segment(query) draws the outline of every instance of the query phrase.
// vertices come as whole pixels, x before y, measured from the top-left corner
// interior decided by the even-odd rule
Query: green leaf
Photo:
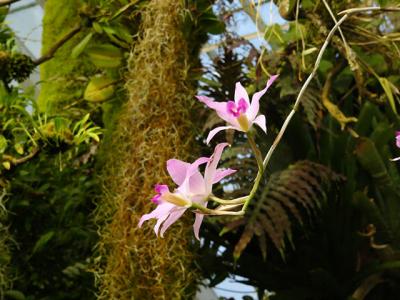
[[[90,33],[86,35],[84,39],[77,45],[74,47],[71,53],[71,58],[75,59],[80,56],[80,55],[85,49],[89,43],[93,36],[93,34],[91,31]]]
[[[265,32],[264,37],[266,41],[270,44],[273,49],[275,49],[279,48],[283,46],[285,42],[283,38],[283,34],[284,34],[280,25],[278,24],[275,24],[268,26]]]
[[[10,170],[11,168],[11,163],[8,161],[4,161],[2,164],[3,166],[6,170]]]
[[[4,136],[0,134],[0,154],[3,154],[7,148],[8,144],[7,140]]]
[[[117,18],[127,10],[131,7],[138,3],[138,2],[142,0],[135,0],[133,1],[132,1],[121,8],[111,17],[110,21],[111,21]]]
[[[99,102],[104,101],[112,97],[115,91],[115,86],[113,85],[117,82],[115,80],[103,75],[104,76],[93,77],[86,88],[84,94],[84,99],[91,102]]]
[[[123,55],[122,51],[118,48],[110,44],[106,44],[102,45],[96,45],[91,47],[86,50],[87,55],[88,54],[89,58],[97,67],[102,68],[114,68],[119,67],[122,63]]]
[[[393,84],[386,78],[382,77],[378,77],[378,79],[388,99],[390,105],[394,113],[397,114],[397,111],[394,98],[393,91]]]
[[[110,40],[119,46],[123,48],[129,48],[133,40],[131,35],[128,30],[124,27],[120,25],[116,25],[112,26],[103,26],[103,28]]]
[[[27,299],[26,298],[25,295],[21,292],[17,290],[9,290],[4,293],[4,294],[6,297],[6,299],[23,300]]]
[[[94,133],[90,132],[88,132],[87,135],[93,138],[96,142],[100,142],[100,139],[98,135]]]
[[[55,232],[54,231],[50,231],[42,235],[39,239],[35,244],[33,248],[32,253],[36,253],[38,251],[42,250],[47,243],[52,239],[55,234]]]
[[[92,26],[93,28],[97,33],[102,34],[103,32],[103,30],[102,25],[97,22],[93,22]]]
[[[15,144],[14,147],[14,148],[19,155],[23,155],[24,153],[24,149],[23,145],[22,145],[18,143],[19,144]]]

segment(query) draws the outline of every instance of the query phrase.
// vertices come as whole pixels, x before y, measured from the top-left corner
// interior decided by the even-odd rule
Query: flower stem
[[[262,155],[255,141],[252,133],[250,132],[248,132],[247,135],[249,144],[252,149],[253,152],[256,159],[257,163],[259,169],[262,168],[263,164],[263,160]]]
[[[255,179],[254,182],[252,189],[247,197],[241,210],[244,213],[246,210],[252,199],[255,195],[258,189],[262,176],[264,172],[264,170],[261,166],[258,171]]]
[[[272,155],[279,143],[298,107],[305,91],[311,81],[315,75],[318,69],[322,56],[326,49],[335,31],[339,28],[340,24],[344,22],[349,15],[346,14],[339,20],[331,30],[328,35],[323,45],[320,50],[316,60],[312,71],[303,85],[298,95],[294,105],[291,111],[285,120],[279,132],[270,148],[267,153],[264,159],[255,179],[253,187],[244,204],[241,211],[244,213],[246,210],[252,199],[255,195],[259,186],[262,176],[269,162]],[[249,134],[249,141],[251,146],[251,139]]]
[[[191,208],[199,211],[203,214],[208,215],[242,215],[245,213],[241,210],[242,211],[230,211],[216,210],[210,209],[201,205],[197,203],[192,203]]]
[[[242,197],[230,200],[228,200],[222,199],[213,195],[210,195],[209,199],[217,203],[222,204],[228,204],[226,205],[233,204],[242,204],[246,201],[247,197],[247,196]]]

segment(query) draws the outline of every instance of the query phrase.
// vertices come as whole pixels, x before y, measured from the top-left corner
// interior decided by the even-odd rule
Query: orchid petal
[[[156,184],[154,188],[156,192],[157,193],[161,194],[167,192],[169,192],[169,189],[167,185],[161,184]]]
[[[214,176],[212,183],[214,184],[217,183],[227,176],[228,176],[238,171],[229,168],[227,169],[217,169]]]
[[[189,180],[189,189],[191,194],[199,195],[203,195],[206,193],[205,186],[205,182],[203,177],[199,171],[198,171],[192,175]]]
[[[194,174],[196,171],[197,173],[198,168],[201,164],[208,163],[210,160],[210,158],[206,157],[201,157],[197,159],[196,160],[196,161],[191,164],[190,165],[187,171],[186,177],[188,178]]]
[[[396,145],[399,149],[400,147],[400,133],[398,130],[396,133]]]
[[[400,157],[397,157],[389,160],[393,161],[397,161],[400,160]]]
[[[191,176],[186,179],[185,180],[182,185],[180,185],[177,189],[184,198],[190,199],[194,202],[193,195],[205,195],[206,192],[204,179],[200,172],[197,169]]]
[[[201,157],[191,164],[175,159],[171,159],[167,161],[167,169],[171,177],[175,183],[179,185],[178,190],[185,196],[189,195],[190,193],[189,178],[196,172],[198,172],[198,167],[203,164],[209,161],[210,159],[206,157]]]
[[[169,215],[170,214],[164,214],[166,215],[162,216],[159,218],[158,219],[153,229],[156,235],[157,236],[158,236],[159,230],[160,227],[162,223],[166,220]]]
[[[257,115],[259,111],[259,103],[260,99],[265,93],[276,79],[278,76],[279,75],[274,75],[270,77],[270,78],[267,82],[266,87],[262,90],[254,94],[252,98],[252,101],[248,110],[248,111],[247,115],[250,121],[254,120],[254,119]]]
[[[181,217],[186,210],[186,208],[180,208],[182,209],[178,209],[170,213],[170,214],[168,218],[163,224],[160,232],[160,236],[163,237],[166,230],[175,222]]]
[[[143,215],[140,219],[138,226],[140,228],[144,222],[148,220],[153,218],[157,218],[158,219],[163,217],[164,216],[168,216],[169,212],[175,207],[175,205],[170,203],[164,202],[160,204],[153,210],[153,211],[148,214]]]
[[[203,221],[205,215],[197,213],[196,212],[195,221],[193,225],[194,234],[197,240],[201,240],[199,238],[199,233],[200,227]]]
[[[258,125],[266,134],[267,132],[266,123],[266,119],[264,115],[260,115],[252,122]]]
[[[225,147],[229,145],[228,143],[221,143],[216,146],[213,154],[211,158],[211,161],[208,162],[205,169],[204,176],[206,189],[208,193],[211,193],[213,181],[217,170],[217,166],[220,160],[223,151]]]
[[[219,102],[215,101],[211,98],[204,96],[195,96],[198,100],[207,105],[208,107],[213,109],[217,111],[222,111],[226,109],[226,102]]]
[[[172,179],[177,185],[181,185],[185,179],[186,177],[187,170],[190,165],[189,163],[176,159],[169,159],[167,162],[167,170]]]
[[[196,96],[197,99],[208,106],[209,108],[214,109],[219,117],[223,120],[233,125],[235,125],[238,123],[235,121],[235,117],[230,114],[227,107],[228,103],[229,102],[218,102],[208,97],[204,96]]]
[[[249,97],[246,90],[245,89],[241,84],[240,82],[237,82],[235,87],[235,91],[234,98],[236,104],[238,104],[241,99],[243,99],[250,105]]]
[[[221,127],[217,127],[210,131],[207,138],[206,143],[209,144],[212,138],[219,132],[223,130],[230,129],[238,129],[232,126],[219,126]]]

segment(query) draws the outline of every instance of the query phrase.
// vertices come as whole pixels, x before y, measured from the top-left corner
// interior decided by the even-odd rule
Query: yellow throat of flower
[[[168,202],[178,206],[186,207],[190,207],[192,204],[192,202],[174,193],[165,193],[162,195],[162,199]]]
[[[240,114],[239,118],[238,116],[237,119],[237,120],[242,130],[246,132],[249,130],[250,126],[249,127],[249,122],[246,115],[244,114]]]

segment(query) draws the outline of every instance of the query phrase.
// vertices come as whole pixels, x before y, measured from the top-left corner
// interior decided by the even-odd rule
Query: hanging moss
[[[40,72],[42,82],[40,94],[38,100],[38,104],[41,111],[53,112],[61,110],[65,105],[76,101],[82,98],[86,78],[94,72],[94,65],[88,60],[80,57],[75,59],[71,58],[71,51],[84,37],[87,33],[86,30],[82,30],[58,49],[54,57],[41,65]],[[43,20],[42,53],[47,53],[52,46],[74,27],[80,24],[81,20],[79,16],[79,11],[82,1],[78,0],[70,0],[66,1],[54,0],[47,0],[45,4],[45,12]]]
[[[6,225],[7,221],[7,212],[5,208],[4,198],[5,196],[5,189],[1,186],[0,195],[0,299],[3,299],[5,291],[9,288],[11,283],[11,279],[9,275],[9,265],[11,256],[10,255],[9,243],[11,239]]]
[[[153,187],[155,183],[171,183],[165,169],[165,164],[168,159],[173,157],[189,161],[193,159],[194,147],[193,118],[194,90],[188,83],[188,46],[181,32],[180,22],[184,9],[182,1],[170,0],[152,0],[142,12],[142,24],[141,35],[130,57],[126,87],[129,93],[129,98],[120,113],[112,142],[102,151],[106,162],[103,174],[104,190],[103,200],[99,205],[97,219],[101,226],[97,274],[99,281],[100,299],[187,299],[193,295],[198,274],[193,266],[193,255],[191,251],[192,227],[193,219],[189,213],[187,219],[176,223],[169,229],[164,238],[158,238],[154,235],[151,222],[146,222],[144,228],[137,227],[140,216],[154,208],[149,198],[154,194]]]

